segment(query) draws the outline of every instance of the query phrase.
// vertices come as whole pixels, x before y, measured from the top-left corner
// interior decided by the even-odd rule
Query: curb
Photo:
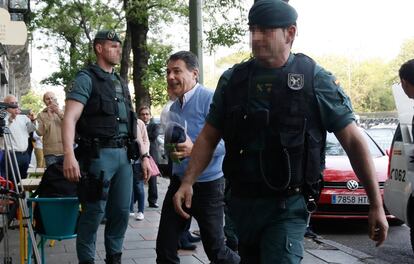
[[[328,248],[329,249],[324,249],[319,251],[339,251],[345,254],[345,258],[349,258],[348,257],[357,259],[357,261],[361,263],[380,264],[392,264],[390,263],[376,258],[361,251],[359,251],[339,243],[319,237],[313,239],[314,242]],[[311,254],[329,263],[333,263],[330,261],[324,255],[326,254],[316,254],[310,250],[306,250]],[[334,262],[337,263],[349,263],[347,262]]]

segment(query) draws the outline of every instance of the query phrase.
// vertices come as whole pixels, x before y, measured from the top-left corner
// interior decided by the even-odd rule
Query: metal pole
[[[199,82],[203,84],[203,60],[202,37],[202,0],[189,0],[189,22],[190,30],[189,28],[190,34],[190,51],[194,53],[198,57],[199,65]]]

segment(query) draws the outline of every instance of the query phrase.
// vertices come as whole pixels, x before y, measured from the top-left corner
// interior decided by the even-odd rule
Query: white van
[[[408,98],[404,93],[400,85],[393,85],[393,92],[399,116],[400,123],[395,132],[390,151],[390,162],[389,166],[388,179],[385,183],[384,192],[384,202],[387,209],[390,213],[406,223],[410,228],[410,233],[411,243],[414,251],[414,198],[413,194],[414,180],[414,145],[412,129],[412,123],[414,112],[414,101]]]

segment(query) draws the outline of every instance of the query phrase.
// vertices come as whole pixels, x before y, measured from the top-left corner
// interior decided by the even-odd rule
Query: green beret
[[[100,32],[99,30],[95,36],[94,40],[107,40],[116,41],[120,43],[122,43],[120,39],[118,34],[115,31],[111,30],[101,30]]]
[[[286,2],[281,0],[256,0],[249,12],[248,21],[249,26],[257,25],[258,26],[268,28],[283,28],[295,24],[297,19],[298,15],[295,9]]]

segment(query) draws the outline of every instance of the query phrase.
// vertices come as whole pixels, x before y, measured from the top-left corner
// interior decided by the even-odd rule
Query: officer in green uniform
[[[243,263],[255,264],[260,263],[299,263],[303,257],[303,239],[310,211],[314,208],[314,199],[318,192],[326,131],[333,131],[347,153],[354,169],[366,190],[370,201],[369,224],[369,236],[379,245],[386,239],[388,227],[372,160],[366,143],[357,127],[349,99],[338,85],[335,78],[306,55],[290,53],[297,30],[296,22],[297,13],[293,7],[281,0],[257,0],[249,11],[249,27],[254,58],[244,63],[239,64],[224,73],[219,81],[205,126],[196,141],[192,151],[191,160],[180,187],[173,199],[176,211],[184,217],[188,217],[182,206],[191,207],[192,185],[200,173],[207,165],[215,147],[221,137],[225,140],[226,154],[223,164],[223,172],[231,187],[231,196],[229,204],[230,214],[234,222],[239,240],[239,252]]]
[[[122,245],[129,218],[129,208],[132,189],[132,169],[128,155],[127,147],[136,139],[136,115],[133,111],[129,91],[127,85],[114,71],[113,67],[120,62],[121,52],[121,42],[118,35],[114,31],[104,30],[96,34],[93,45],[97,60],[96,64],[90,65],[78,73],[71,88],[67,91],[65,113],[63,124],[64,158],[64,176],[71,181],[80,182],[78,186],[78,195],[82,205],[82,210],[79,220],[77,241],[76,246],[79,263],[94,263],[96,247],[96,233],[102,218],[106,215],[105,237],[106,263],[121,263]],[[74,142],[79,146],[73,151]]]

